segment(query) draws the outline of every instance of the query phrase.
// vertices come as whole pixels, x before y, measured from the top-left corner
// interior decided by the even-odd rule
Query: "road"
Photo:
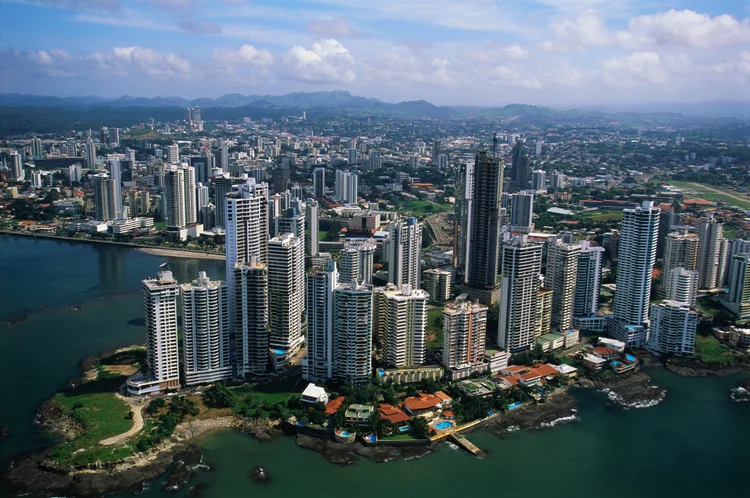
[[[697,189],[696,193],[700,196],[700,189],[707,190],[721,195],[727,197],[746,203],[750,202],[750,197],[738,195],[725,190],[719,190],[705,184],[702,184],[690,182],[689,184]]]
[[[142,411],[147,404],[140,402],[140,398],[127,398],[119,394],[116,394],[117,397],[129,404],[134,415],[133,420],[134,423],[131,429],[118,435],[100,441],[100,444],[106,446],[117,444],[138,433],[144,426],[144,420],[142,415]]]

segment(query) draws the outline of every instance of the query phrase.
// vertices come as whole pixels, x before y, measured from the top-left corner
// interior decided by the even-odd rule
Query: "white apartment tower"
[[[313,199],[308,199],[306,204],[305,215],[306,237],[305,246],[306,256],[316,256],[319,252],[319,206],[317,201]]]
[[[736,255],[732,258],[731,265],[729,288],[729,292],[726,306],[740,319],[745,320],[750,318],[750,253],[741,253]]]
[[[415,367],[423,364],[425,360],[427,316],[427,306],[428,296],[425,291],[418,289],[413,289],[408,284],[404,284],[399,288],[392,284],[385,287],[375,289],[373,300],[373,329],[383,347],[383,360],[395,368]]]
[[[302,334],[302,323],[305,304],[305,270],[303,241],[289,233],[285,233],[268,240],[268,290],[269,308],[270,346],[275,352],[278,361],[284,364],[298,351],[303,339]]]
[[[485,352],[487,316],[488,308],[480,304],[466,301],[458,301],[447,304],[443,311],[443,334],[442,360],[445,367],[451,369],[459,369],[483,363]]]
[[[586,241],[581,241],[581,250],[578,255],[578,266],[576,278],[574,303],[573,312],[574,316],[586,316],[596,313],[598,309],[602,275],[602,266],[603,254],[606,250],[602,247],[593,247]]]
[[[253,255],[245,262],[234,263],[233,272],[229,274],[234,277],[234,283],[231,287],[234,294],[232,329],[234,336],[235,352],[234,357],[235,371],[238,377],[242,378],[248,375],[257,375],[265,373],[268,365],[269,345],[270,338],[268,324],[268,269],[266,265],[260,262],[257,256]]]
[[[340,254],[339,267],[340,271],[339,276],[339,283],[349,283],[353,280],[366,284],[371,284],[372,280],[374,261],[374,255],[377,249],[377,245],[371,238],[370,240],[352,241],[346,242]]]
[[[697,270],[699,240],[697,235],[684,232],[673,232],[668,234],[665,238],[663,255],[662,282],[660,294],[665,297],[667,290],[667,277],[671,274],[673,270],[679,267],[683,267],[687,270]]]
[[[613,337],[626,343],[628,347],[642,347],[645,343],[647,336],[653,267],[655,262],[660,210],[650,201],[644,201],[640,207],[623,210],[623,217],[619,247],[619,258],[614,306],[614,315],[609,324],[610,333]]]
[[[191,385],[214,382],[232,378],[232,364],[230,355],[229,316],[230,311],[228,287],[225,282],[209,280],[205,272],[199,272],[198,278],[190,283],[180,286],[182,306],[182,326],[183,342],[182,369],[186,385]]]
[[[167,162],[171,164],[179,164],[179,147],[176,143],[167,147]]]
[[[695,306],[698,290],[699,273],[695,270],[688,270],[683,267],[672,268],[669,274],[662,275],[666,282],[666,299],[673,301],[685,303],[690,306]]]
[[[723,224],[717,222],[712,219],[707,220],[703,220],[698,223],[697,231],[699,240],[698,257],[698,264],[697,269],[700,275],[699,284],[699,288],[704,289],[712,289],[720,287],[722,283],[723,277],[721,270],[722,266],[721,258],[723,234]]]
[[[546,192],[546,172],[543,170],[533,170],[532,173],[532,190],[537,193]]]
[[[390,231],[389,253],[389,282],[397,286],[407,284],[413,289],[420,288],[422,229],[421,223],[414,217],[392,223]]]
[[[141,395],[163,391],[169,389],[178,389],[180,385],[180,374],[178,344],[178,328],[177,305],[179,294],[179,285],[170,271],[163,271],[158,274],[157,278],[143,279],[142,284],[144,300],[144,309],[146,344],[146,357],[143,374],[137,374],[129,378],[127,382],[127,390],[132,395]]]
[[[559,330],[567,330],[571,328],[574,311],[574,305],[578,267],[578,259],[581,249],[580,244],[567,244],[557,238],[549,244],[547,252],[547,262],[545,280],[545,287],[553,290],[552,303],[551,325]]]
[[[524,191],[512,195],[511,202],[510,227],[510,231],[526,234],[530,233],[533,229],[533,225],[532,221],[534,196],[533,192]]]
[[[365,388],[369,386],[372,376],[373,294],[371,286],[352,281],[348,283],[341,283],[336,286],[333,293],[334,308],[333,313],[333,355],[334,363],[333,374],[335,379],[357,388]]]
[[[502,243],[501,264],[501,285],[500,294],[497,343],[499,347],[512,354],[533,348],[537,318],[537,304],[539,297],[541,267],[543,246],[528,241],[525,236],[516,236]]]
[[[326,269],[314,269],[307,274],[306,310],[307,318],[307,355],[303,362],[302,377],[306,380],[313,382],[324,382],[333,378],[334,346],[334,297],[333,292],[337,285],[339,276],[335,262],[329,261]]]
[[[698,321],[698,315],[687,303],[668,300],[652,306],[650,327],[647,348],[660,354],[668,354],[690,356],[694,353],[695,338]]]
[[[237,262],[249,262],[251,256],[256,256],[258,263],[267,264],[268,218],[268,186],[264,183],[257,183],[250,178],[247,182],[236,186],[236,190],[226,195],[226,224],[225,229],[226,263],[227,275],[231,274]]]
[[[452,274],[450,271],[434,268],[423,271],[424,288],[430,297],[430,302],[443,303],[449,300],[451,296],[452,280]]]
[[[180,229],[197,222],[197,212],[195,178],[195,174],[194,169],[186,165],[172,166],[165,170],[167,228]]]
[[[95,208],[95,216],[98,221],[110,221],[115,219],[117,214],[117,206],[115,202],[115,182],[105,173],[100,173],[93,176],[93,180],[92,184],[93,188]]]
[[[357,204],[358,200],[358,174],[347,171],[337,170],[336,172],[335,185],[335,196],[344,204]]]

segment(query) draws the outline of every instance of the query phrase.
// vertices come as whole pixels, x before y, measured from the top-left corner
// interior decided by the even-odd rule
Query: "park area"
[[[621,221],[623,214],[622,210],[596,210],[594,211],[589,211],[582,213],[578,216],[583,219],[587,219],[595,221]]]

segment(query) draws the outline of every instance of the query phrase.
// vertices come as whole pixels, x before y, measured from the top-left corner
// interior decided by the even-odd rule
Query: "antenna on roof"
[[[492,143],[493,141],[492,149],[492,153],[493,157],[496,156],[497,152],[497,146],[498,142],[497,133],[496,131],[493,135]]]

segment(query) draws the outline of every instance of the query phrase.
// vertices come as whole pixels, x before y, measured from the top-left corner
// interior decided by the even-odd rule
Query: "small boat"
[[[167,262],[163,262],[159,267],[159,268],[163,268],[167,266],[168,266],[169,263]]]

